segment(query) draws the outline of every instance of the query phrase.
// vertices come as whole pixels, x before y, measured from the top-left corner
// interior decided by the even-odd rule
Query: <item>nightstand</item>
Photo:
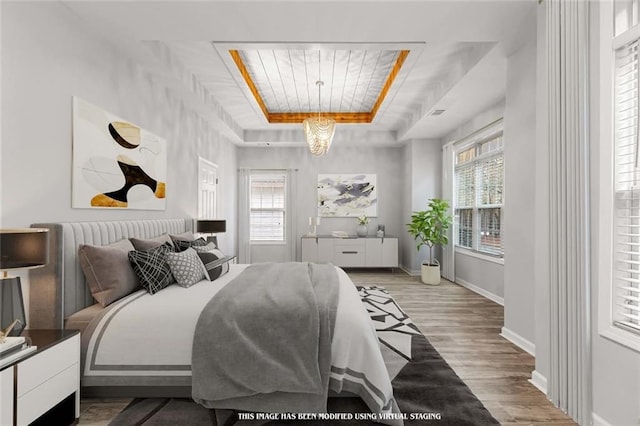
[[[21,334],[30,338],[37,350],[5,366],[0,368],[0,425],[66,425],[74,423],[79,417],[80,353],[80,333],[76,330],[26,330]]]

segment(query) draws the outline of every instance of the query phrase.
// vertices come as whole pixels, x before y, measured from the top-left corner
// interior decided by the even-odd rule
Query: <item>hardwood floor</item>
[[[503,307],[458,285],[445,281],[439,286],[427,286],[420,283],[419,277],[412,277],[397,269],[395,273],[376,270],[348,270],[349,275],[356,284],[376,285],[385,287],[417,325],[442,356],[478,397],[497,420],[504,425],[576,425],[573,421],[548,401],[545,395],[528,382],[534,368],[534,358],[499,335],[503,324]],[[98,426],[107,424],[128,403],[129,399],[82,399],[80,425]]]
[[[528,382],[535,367],[534,357],[514,345],[499,335],[503,324],[503,307],[465,288],[445,280],[438,286],[428,286],[421,283],[419,277],[412,277],[402,272],[389,273],[366,271],[349,271],[349,275],[356,284],[373,284],[385,287],[441,355],[502,425],[576,425],[571,419],[552,405],[545,395]]]

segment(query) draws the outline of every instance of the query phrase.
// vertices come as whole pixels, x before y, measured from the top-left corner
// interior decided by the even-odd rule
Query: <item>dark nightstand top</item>
[[[46,349],[79,333],[78,330],[47,329],[46,329],[26,329],[20,335],[31,338],[32,344],[38,347],[38,351]]]
[[[38,348],[34,351],[7,364],[0,367],[0,370],[3,370],[18,363],[63,341],[80,333],[78,330],[45,329],[44,329],[26,329],[20,334],[31,339],[31,344]]]

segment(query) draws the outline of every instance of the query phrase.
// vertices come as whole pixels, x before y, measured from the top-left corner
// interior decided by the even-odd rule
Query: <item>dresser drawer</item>
[[[18,372],[18,386],[17,397],[20,397],[73,365],[79,364],[79,335],[75,335],[46,350],[39,352],[35,355],[19,363]]]
[[[365,248],[361,241],[357,240],[346,240],[342,241],[341,240],[339,245],[337,241],[334,247],[334,264],[338,266],[344,266],[346,267],[351,266],[355,267],[360,266],[364,266],[365,262]]]

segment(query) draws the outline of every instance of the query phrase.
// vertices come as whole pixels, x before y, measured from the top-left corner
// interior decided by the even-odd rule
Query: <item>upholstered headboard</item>
[[[125,238],[151,238],[165,233],[176,234],[193,230],[193,219],[161,219],[157,220],[143,220],[99,222],[33,223],[32,227],[49,228],[49,263],[44,267],[30,270],[29,274],[30,287],[29,318],[29,328],[35,329],[40,328],[48,329],[63,328],[64,320],[74,313],[95,303],[88,288],[78,260],[77,251],[80,244],[99,245],[109,244]]]

